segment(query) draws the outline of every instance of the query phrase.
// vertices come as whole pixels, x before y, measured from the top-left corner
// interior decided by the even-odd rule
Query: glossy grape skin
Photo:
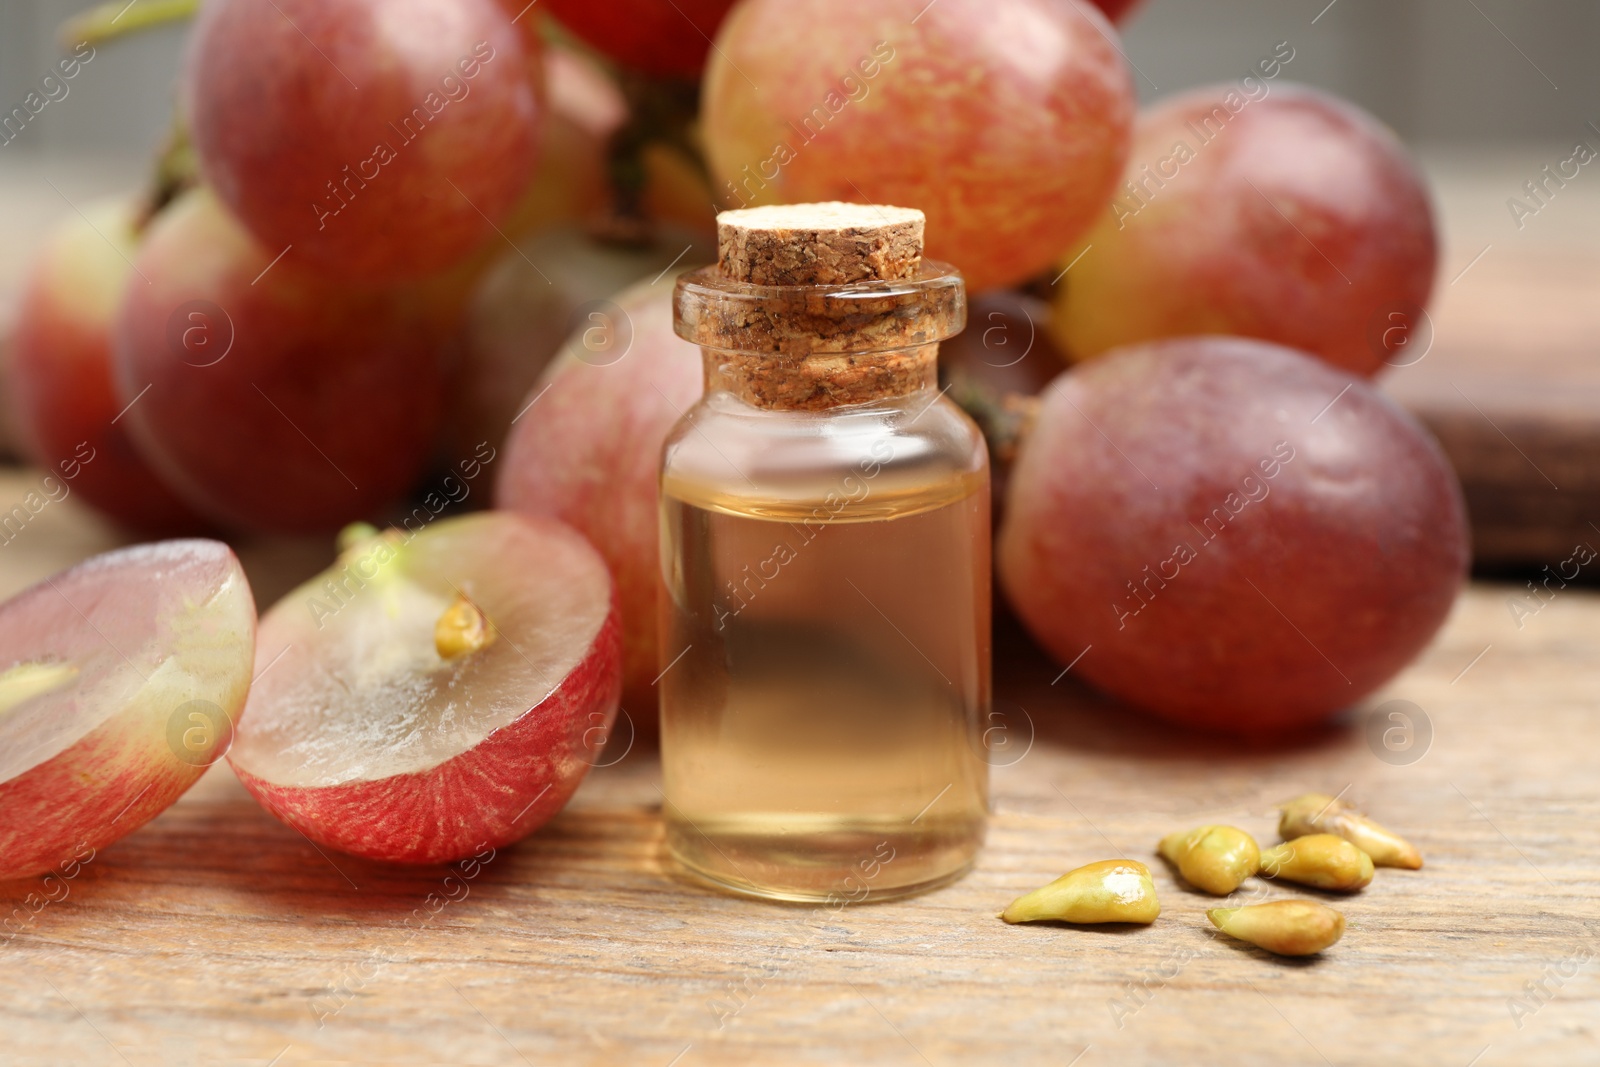
[[[708,67],[702,99],[703,125],[717,195],[728,205],[835,200],[882,203],[922,209],[927,215],[927,254],[957,265],[975,291],[1025,280],[1050,266],[1099,215],[1122,169],[1133,119],[1133,90],[1111,26],[1094,8],[1058,0],[877,0],[746,0],[729,16]]]
[[[590,45],[627,68],[659,78],[695,79],[700,76],[718,29],[736,0],[546,0],[547,9],[562,25]],[[514,6],[517,0],[503,0],[509,6]]]
[[[1460,487],[1437,445],[1414,420],[1364,382],[1303,354],[1243,338],[1176,338],[1122,350],[1065,373],[1047,392],[1013,474],[1006,518],[998,539],[998,573],[1011,603],[1037,640],[1077,676],[1129,703],[1179,723],[1230,732],[1273,731],[1311,725],[1373,692],[1420,652],[1446,618],[1470,559]]]
[[[30,458],[67,492],[75,492],[111,517],[141,531],[159,533],[199,529],[205,525],[156,475],[136,450],[119,416],[124,406],[115,389],[111,369],[111,323],[136,256],[136,201],[128,196],[85,205],[81,215],[73,214],[52,234],[32,266],[27,286],[21,298],[6,370],[8,390],[18,433]]]
[[[1426,181],[1389,131],[1357,108],[1311,88],[1264,81],[1268,95],[1244,106],[1211,141],[1202,144],[1193,127],[1237,85],[1218,85],[1183,94],[1141,115],[1124,179],[1147,182],[1143,207],[1124,190],[1080,243],[1091,247],[1063,281],[1055,318],[1058,340],[1075,358],[1086,358],[1121,345],[1161,337],[1208,333],[1252,336],[1308,351],[1348,370],[1370,376],[1397,354],[1384,340],[1390,312],[1411,323],[1431,292],[1439,247]],[[1145,177],[1144,167],[1177,174],[1160,187]],[[1169,162],[1179,141],[1195,153],[1187,163]]]
[[[440,322],[458,321],[486,275],[503,257],[513,253],[510,246],[542,228],[597,218],[610,204],[605,148],[612,133],[626,120],[626,102],[615,84],[594,60],[566,48],[551,48],[543,54],[538,72],[546,105],[540,115],[541,154],[534,175],[499,228],[500,233],[449,270],[424,280],[417,287],[420,298],[437,308]]]
[[[294,533],[331,530],[371,514],[410,488],[420,471],[437,427],[444,384],[438,340],[420,304],[398,290],[337,287],[273,259],[202,188],[167,208],[147,233],[114,330],[114,367],[130,433],[161,476],[196,510],[231,528]]]
[[[193,31],[184,78],[184,98],[201,170],[228,206],[274,255],[292,243],[297,261],[316,265],[328,273],[370,280],[415,278],[442,271],[491,237],[527,185],[536,164],[539,106],[522,35],[493,0],[272,0],[214,0],[204,5]]]

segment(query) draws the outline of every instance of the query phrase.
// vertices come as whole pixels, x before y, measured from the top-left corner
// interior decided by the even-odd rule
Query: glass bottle
[[[988,458],[981,432],[936,386],[937,343],[962,330],[965,288],[954,268],[920,259],[920,212],[914,261],[853,271],[868,276],[842,284],[755,284],[729,274],[730,219],[750,212],[727,212],[721,217],[722,263],[679,279],[675,307],[676,332],[703,347],[706,391],[665,442],[661,480],[661,740],[668,849],[692,875],[743,894],[795,901],[850,901],[909,895],[953,880],[969,869],[984,838],[988,796],[981,733],[990,703],[990,507]],[[800,241],[799,276],[809,273],[804,229],[778,231],[784,241]]]

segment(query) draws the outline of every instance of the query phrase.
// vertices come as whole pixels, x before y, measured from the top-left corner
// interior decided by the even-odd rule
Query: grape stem
[[[186,125],[180,117],[175,116],[170,129],[156,156],[151,185],[144,197],[144,209],[135,229],[141,233],[164,209],[185,192],[201,184],[198,162]]]
[[[710,170],[694,128],[698,119],[700,87],[698,81],[652,78],[627,70],[561,26],[552,16],[540,22],[541,38],[550,45],[585,55],[609,73],[624,95],[628,117],[611,136],[607,153],[608,176],[612,192],[612,215],[595,226],[592,235],[602,240],[622,244],[650,242],[652,227],[641,202],[649,179],[644,154],[652,144],[661,144],[680,154],[696,171],[709,189],[712,185]]]
[[[192,18],[199,8],[200,0],[145,0],[131,4],[124,0],[111,0],[70,19],[61,26],[58,36],[62,47],[68,51],[83,43],[96,46],[149,29]]]
[[[649,78],[626,71],[617,71],[616,76],[627,104],[629,118],[613,133],[608,149],[609,173],[613,190],[615,215],[624,220],[643,220],[642,197],[648,181],[645,152],[653,144],[661,144],[679,153],[695,167],[710,188],[709,170],[693,132],[698,108],[699,87],[696,83]]]

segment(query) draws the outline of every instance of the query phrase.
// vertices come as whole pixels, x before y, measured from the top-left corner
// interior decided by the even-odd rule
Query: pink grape
[[[6,380],[19,434],[29,457],[51,476],[112,517],[139,530],[162,532],[200,528],[205,524],[160,480],[136,449],[120,416],[125,402],[118,397],[111,371],[112,324],[136,256],[138,206],[134,198],[116,198],[84,206],[51,235],[33,266],[13,334]]]
[[[203,6],[193,31],[184,80],[184,99],[202,172],[224,201],[273,255],[292,245],[295,258],[338,276],[378,280],[420,277],[443,270],[495,235],[495,224],[507,216],[535,170],[539,107],[521,32],[492,0],[213,0]]]
[[[159,473],[195,509],[229,527],[286,532],[324,531],[370,515],[410,488],[425,462],[439,419],[444,380],[440,345],[424,306],[399,290],[335,286],[278,261],[250,237],[203,188],[170,206],[148,231],[115,328],[115,371],[130,434]]]
[[[155,817],[182,795],[227,748],[251,684],[257,610],[238,558],[224,543],[206,540],[178,540],[127,548],[97,556],[34,586],[0,605],[0,835],[0,881],[48,872],[67,878],[102,849]]]
[[[1038,641],[1077,677],[1174,722],[1230,732],[1285,730],[1314,724],[1374,692],[1419,653],[1446,619],[1470,559],[1461,489],[1437,444],[1411,417],[1360,379],[1293,350],[1241,338],[1199,336],[1130,347],[1069,370],[1048,389],[1014,469],[998,549],[998,575],[1010,602]]]
[[[1127,153],[1134,110],[1132,85],[1113,30],[1098,10],[1064,0],[823,0],[746,0],[733,11],[718,38],[703,89],[703,125],[717,193],[728,205],[839,200],[917,207],[927,214],[927,255],[960,267],[972,289],[983,290],[1022,281],[1049,267],[1098,216],[1110,196]]]
[[[700,75],[718,28],[735,0],[545,0],[551,13],[567,28],[597,50],[629,68],[658,78],[696,79]],[[503,0],[508,8],[517,6],[518,0]]]
[[[1438,240],[1426,182],[1393,135],[1360,109],[1317,90],[1256,79],[1251,99],[1239,85],[1212,85],[1159,104],[1140,117],[1123,188],[1065,262],[1074,260],[1056,301],[1056,336],[1068,353],[1082,359],[1125,344],[1162,337],[1212,333],[1256,337],[1313,353],[1364,376],[1413,357],[1404,347],[1419,329],[1437,265]]]

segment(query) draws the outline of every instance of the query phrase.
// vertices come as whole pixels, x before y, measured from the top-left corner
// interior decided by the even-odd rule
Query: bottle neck
[[[751,406],[770,410],[821,411],[848,405],[863,405],[937,390],[937,342],[909,348],[875,352],[790,354],[744,351],[702,347],[705,393],[730,395]]]

